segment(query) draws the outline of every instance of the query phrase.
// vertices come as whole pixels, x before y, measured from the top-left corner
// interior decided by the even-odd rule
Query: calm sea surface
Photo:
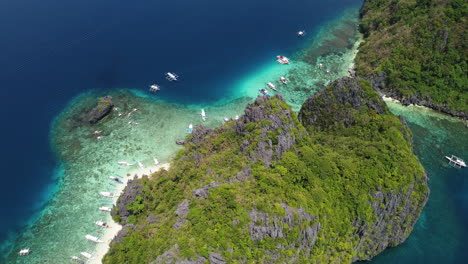
[[[331,0],[327,1],[305,0],[288,1],[280,0],[244,0],[230,1],[208,0],[166,0],[118,1],[2,0],[0,4],[0,55],[1,121],[2,151],[0,197],[0,249],[8,250],[27,245],[18,245],[16,238],[20,233],[27,233],[30,239],[35,240],[31,227],[55,197],[63,171],[60,162],[52,151],[50,133],[53,120],[60,114],[73,97],[89,91],[104,92],[127,88],[147,91],[147,86],[155,82],[162,84],[161,98],[181,104],[209,103],[221,100],[228,94],[235,94],[234,84],[280,54],[290,56],[305,47],[306,42],[296,37],[296,30],[307,29],[307,38],[312,38],[323,24],[335,18],[345,10],[359,6],[361,0]],[[387,251],[376,259],[374,263],[442,263],[459,263],[466,254],[467,231],[464,223],[468,223],[467,172],[446,167],[443,158],[444,154],[457,154],[468,159],[466,128],[462,124],[424,114],[412,120],[408,118],[415,137],[415,150],[431,176],[431,198],[413,234],[403,246]],[[181,82],[168,88],[163,76],[169,70],[181,76]],[[413,115],[406,110],[398,110],[404,115]],[[430,121],[417,123],[421,119]]]

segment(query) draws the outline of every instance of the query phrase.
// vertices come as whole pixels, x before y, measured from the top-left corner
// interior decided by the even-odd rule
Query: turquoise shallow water
[[[169,162],[179,148],[174,142],[178,139],[183,139],[187,134],[188,124],[216,127],[223,123],[223,117],[231,118],[242,113],[247,103],[252,102],[258,94],[258,89],[266,86],[266,82],[274,82],[286,99],[297,110],[310,94],[318,90],[328,82],[347,74],[347,68],[352,62],[357,37],[357,9],[350,9],[323,26],[316,34],[303,39],[306,49],[295,52],[291,57],[292,65],[280,65],[273,61],[259,66],[249,73],[232,80],[227,80],[230,86],[222,88],[229,92],[225,94],[224,99],[209,103],[200,103],[191,105],[171,103],[145,91],[126,89],[114,89],[106,93],[96,90],[84,93],[74,98],[55,120],[52,126],[51,139],[54,151],[63,165],[57,176],[56,192],[35,220],[21,232],[17,239],[6,245],[7,254],[6,263],[65,263],[70,261],[70,256],[77,255],[82,251],[93,253],[96,248],[94,244],[83,239],[86,234],[101,236],[93,223],[97,220],[110,220],[110,216],[97,210],[101,206],[109,206],[116,200],[99,197],[98,191],[118,192],[118,186],[109,180],[109,175],[128,178],[138,171],[137,162],[141,162],[145,167],[150,167],[156,157],[161,163]],[[98,97],[109,94],[113,97],[115,107],[111,114],[98,124],[91,126],[80,121],[82,113],[94,106]],[[24,247],[30,247],[34,253],[24,258],[17,258],[17,251]],[[286,85],[279,85],[278,80],[281,75],[286,77],[291,81]],[[207,112],[207,121],[202,121],[199,114],[202,108]],[[118,166],[117,161],[127,161],[133,166]],[[97,130],[102,131],[98,136],[92,133]],[[323,64],[322,68],[318,67],[319,62]]]
[[[51,136],[53,147],[62,164],[55,174],[57,183],[43,193],[46,197],[51,189],[55,192],[50,201],[18,238],[7,245],[6,263],[67,263],[72,255],[77,255],[84,250],[91,252],[96,248],[84,239],[85,234],[100,235],[92,223],[99,219],[107,220],[109,216],[98,211],[97,207],[108,204],[108,199],[99,197],[98,191],[113,191],[117,186],[108,180],[109,174],[125,178],[132,171],[137,170],[137,166],[126,167],[117,165],[117,161],[125,160],[133,164],[139,161],[149,167],[155,158],[162,162],[168,162],[179,147],[173,142],[184,137],[189,123],[214,127],[220,125],[224,118],[242,114],[244,107],[258,95],[258,88],[265,87],[266,82],[273,82],[296,111],[306,98],[321,88],[328,82],[346,74],[347,68],[352,61],[356,36],[357,9],[353,9],[318,30],[317,34],[308,38],[305,49],[296,51],[291,57],[293,63],[287,66],[270,63],[256,66],[252,71],[229,82],[225,99],[214,103],[187,105],[176,104],[158,99],[158,95],[152,95],[140,90],[119,89],[110,92],[114,99],[117,109],[101,123],[93,127],[78,122],[79,112],[92,106],[98,97],[105,94],[101,91],[93,91],[82,94],[71,101],[66,108],[55,120]],[[455,154],[468,159],[467,129],[462,122],[419,108],[405,108],[389,102],[392,112],[406,117],[414,135],[415,151],[430,175],[431,197],[411,236],[403,245],[386,251],[374,259],[371,263],[462,263],[467,255],[468,192],[467,170],[457,170],[447,166],[443,155]],[[33,254],[23,259],[17,258],[16,251],[25,246],[33,248]],[[278,76],[285,76],[291,81],[287,86],[279,85]],[[207,121],[203,122],[198,114],[203,107],[207,112]],[[96,130],[102,130],[101,140],[91,133]],[[325,67],[318,67],[321,62]]]

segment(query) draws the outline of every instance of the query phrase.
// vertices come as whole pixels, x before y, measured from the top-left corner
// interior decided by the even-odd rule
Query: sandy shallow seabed
[[[100,239],[105,242],[97,244],[93,257],[86,263],[93,264],[102,264],[102,259],[109,249],[110,244],[112,240],[118,233],[123,227],[111,219],[108,222],[110,228],[104,229],[104,233]],[[115,193],[119,195],[114,198],[114,203],[116,201],[124,189],[130,179],[132,179],[136,176],[138,178],[145,176],[149,176],[153,173],[162,169],[168,170],[170,166],[169,162],[164,164],[159,164],[142,168],[132,169],[128,171],[128,176],[122,179],[123,184],[119,184],[118,188],[115,189]]]

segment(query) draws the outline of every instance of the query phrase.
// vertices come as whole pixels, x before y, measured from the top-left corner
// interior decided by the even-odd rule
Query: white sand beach
[[[109,249],[110,244],[112,240],[118,233],[123,227],[117,223],[109,216],[108,221],[109,228],[103,229],[104,233],[100,239],[104,241],[103,243],[99,243],[96,247],[96,251],[92,253],[93,257],[86,263],[93,264],[102,264],[102,259]],[[169,162],[164,164],[159,164],[146,167],[142,168],[138,167],[129,169],[127,174],[130,175],[122,179],[123,184],[119,184],[115,191],[120,196],[128,182],[128,180],[133,179],[135,175],[140,178],[146,175],[149,176],[153,173],[162,169],[168,170],[170,166]],[[114,205],[119,197],[118,196],[114,197]]]

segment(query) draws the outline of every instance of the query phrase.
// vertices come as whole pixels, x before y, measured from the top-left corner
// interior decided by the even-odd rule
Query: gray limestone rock
[[[114,105],[112,101],[112,97],[110,96],[106,96],[104,97],[99,99],[97,106],[93,108],[89,114],[88,115],[88,121],[91,125],[96,123],[110,113]]]

